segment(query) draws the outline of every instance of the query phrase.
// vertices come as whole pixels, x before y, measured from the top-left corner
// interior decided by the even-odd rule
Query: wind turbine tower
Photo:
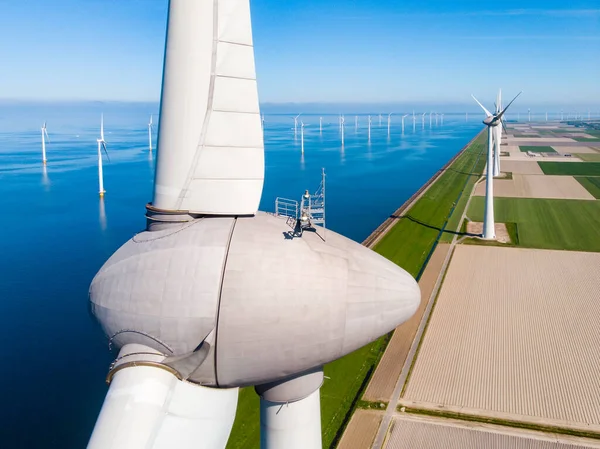
[[[358,131],[358,116],[355,116],[355,131]]]
[[[344,136],[345,128],[345,117],[342,115],[340,119],[341,129],[341,142],[342,148],[344,145],[344,140],[345,134]]]
[[[531,122],[531,111],[532,110],[528,109],[528,121]]]
[[[296,140],[297,134],[298,118],[302,115],[301,113],[294,117],[294,137]]]
[[[153,115],[151,115],[150,118],[148,125],[148,132],[149,146],[149,150],[151,153],[153,149],[152,140],[153,120]]]
[[[105,192],[104,188],[103,175],[103,163],[102,150],[106,154],[107,160],[111,161],[110,160],[107,153],[106,144],[104,137],[103,114],[101,116],[101,122],[100,137],[97,141],[98,147],[97,146],[98,158],[98,166],[99,188],[99,195],[101,198],[104,197]]]
[[[427,113],[426,112],[422,114],[422,129],[425,129],[425,117]]]
[[[402,133],[404,136],[405,128],[405,118],[409,116],[409,114],[405,114],[402,118]]]
[[[392,112],[388,114],[387,127],[387,134],[389,140],[391,133],[391,117],[393,114],[393,112]]]
[[[432,126],[432,120],[433,112],[430,112],[429,116],[430,128],[431,130]]]
[[[265,168],[252,35],[249,0],[220,0],[206,1],[170,0],[164,61],[155,182],[152,202],[146,206],[146,230],[138,233],[113,254],[94,277],[89,290],[90,309],[108,339],[109,345],[120,353],[109,368],[107,394],[87,449],[155,448],[194,449],[225,449],[235,418],[239,388],[253,386],[259,395],[261,449],[322,449],[320,401],[320,388],[324,381],[323,366],[387,334],[412,316],[421,302],[418,284],[406,271],[371,250],[332,231],[312,221],[311,203],[324,226],[324,193],[312,195],[307,192],[289,215],[259,212]]]
[[[383,126],[382,125],[382,115],[380,112],[379,117],[379,127]]]
[[[302,120],[301,123],[301,153],[304,154],[304,128],[305,126]]]
[[[493,159],[494,144],[495,146],[494,138],[495,128],[501,125],[502,117],[511,105],[521,93],[519,93],[503,110],[495,114],[491,114],[473,95],[473,97],[486,114],[486,117],[483,122],[488,128],[488,144],[486,174],[486,197],[483,232],[483,239],[496,239],[495,230],[494,205],[493,180],[494,178],[493,169],[494,162]]]
[[[444,114],[442,113],[440,117],[441,123],[442,126],[444,122],[443,123],[444,118]]]
[[[370,143],[371,139],[371,128],[372,120],[370,114],[368,117],[368,140]]]
[[[46,139],[47,137],[49,142],[49,139],[46,126],[46,122],[45,121],[41,129],[42,145],[42,159],[43,165],[47,165],[46,148]]]

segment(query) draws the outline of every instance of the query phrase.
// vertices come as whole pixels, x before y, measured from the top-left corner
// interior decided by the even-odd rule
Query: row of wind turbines
[[[100,136],[97,140],[98,171],[99,195],[102,198],[105,194],[103,174],[103,153],[109,163],[110,162],[110,158],[108,154],[106,142],[104,136],[104,125],[103,114],[101,114],[100,127]],[[47,159],[46,146],[50,141],[47,129],[47,124],[45,121],[41,129],[42,151],[42,162],[45,167],[47,164]],[[153,115],[150,115],[148,126],[148,148],[151,153],[153,149],[152,133],[154,128],[153,121]]]
[[[300,128],[301,148],[301,152],[304,153],[304,129],[307,125],[300,119],[302,112],[293,118],[294,122],[294,138],[296,141],[298,134],[298,128]],[[345,143],[345,132],[346,124],[345,115],[340,114],[338,120],[341,142],[343,147]],[[444,124],[444,114],[439,114],[435,112],[429,112],[429,125],[432,129],[434,117],[435,115],[435,125]],[[420,115],[422,124],[422,129],[425,129],[426,118],[427,112],[416,115],[413,110],[412,116],[413,128],[414,133],[416,130],[417,116]],[[392,117],[395,113],[393,112],[388,114],[387,121],[387,136],[389,140],[391,135]],[[372,116],[368,114],[367,118],[368,142],[371,142]],[[405,119],[412,114],[406,114],[401,117],[401,123],[402,135],[405,131]],[[359,130],[359,116],[356,114],[354,123],[355,131]],[[323,117],[319,117],[319,133],[322,134],[323,130]],[[382,127],[382,114],[379,114],[379,127]],[[265,121],[263,114],[262,121],[263,130]]]

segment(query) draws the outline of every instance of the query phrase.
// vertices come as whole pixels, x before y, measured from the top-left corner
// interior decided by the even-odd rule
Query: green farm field
[[[600,162],[570,162],[566,163],[560,162],[543,162],[541,161],[537,163],[546,175],[558,175],[581,176],[600,176]]]
[[[516,223],[519,237],[519,246],[534,248],[571,250],[600,252],[600,201],[511,198],[496,198],[494,202],[495,208],[495,217],[497,222],[509,222]],[[471,220],[476,221],[483,221],[485,197],[473,197],[468,213]]]
[[[600,199],[600,177],[574,177],[578,182],[587,189],[589,193],[595,197],[596,199]]]
[[[576,156],[582,160],[586,162],[600,162],[600,153],[592,154],[594,153],[577,153]]]

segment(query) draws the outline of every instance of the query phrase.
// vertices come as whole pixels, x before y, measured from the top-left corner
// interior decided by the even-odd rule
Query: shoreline
[[[362,243],[363,246],[372,249],[391,229],[397,220],[395,217],[401,216],[402,213],[413,206],[451,165],[464,153],[485,130],[485,127],[479,132],[457,153],[443,166],[435,172],[431,178],[427,181],[393,213],[368,236]]]

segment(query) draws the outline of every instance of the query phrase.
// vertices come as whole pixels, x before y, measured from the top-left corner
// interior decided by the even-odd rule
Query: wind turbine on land
[[[521,95],[521,91],[503,110],[496,114],[491,113],[472,95],[473,99],[478,103],[485,113],[486,117],[483,122],[488,128],[488,145],[487,156],[486,179],[486,198],[484,219],[483,234],[483,239],[495,239],[494,199],[493,192],[493,167],[494,163],[493,158],[495,128],[501,125],[501,121],[503,116],[511,105]]]
[[[103,114],[101,114],[101,122],[100,137],[97,141],[98,147],[98,165],[99,187],[99,196],[104,197],[105,192],[104,188],[103,175],[103,165],[102,150],[106,155],[107,159],[110,163],[110,159],[107,152],[106,143],[104,139],[104,135]]]
[[[148,125],[148,132],[149,146],[149,150],[151,153],[153,149],[152,140],[153,120],[153,115],[151,113],[150,119]]]
[[[42,159],[43,165],[47,165],[46,150],[46,140],[47,138],[49,142],[49,139],[46,126],[46,122],[45,121],[41,129],[42,143]]]

